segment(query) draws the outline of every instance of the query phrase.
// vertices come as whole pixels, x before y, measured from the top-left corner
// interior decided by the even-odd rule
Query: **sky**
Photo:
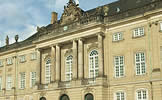
[[[14,37],[16,36],[14,35],[19,35],[19,41],[21,41],[29,37],[35,33],[36,33],[36,28],[37,26],[41,27],[42,26],[48,26],[46,25],[50,24],[51,16],[51,12],[54,11],[58,13],[59,19],[62,13],[63,13],[64,5],[67,5],[67,2],[70,0],[0,0],[0,42],[0,47],[4,46],[5,44],[5,40],[7,35],[9,36],[9,40],[10,44],[15,42]],[[79,2],[79,7],[85,11],[96,7],[99,6],[107,4],[118,0],[76,0],[74,1]]]

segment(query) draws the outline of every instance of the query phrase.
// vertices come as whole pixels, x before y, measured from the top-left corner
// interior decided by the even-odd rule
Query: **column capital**
[[[105,37],[105,33],[101,32],[99,32],[95,35]]]
[[[37,51],[41,51],[43,49],[39,48],[34,49]]]
[[[84,43],[85,39],[86,38],[80,37],[82,38],[78,38],[78,41],[83,41]]]

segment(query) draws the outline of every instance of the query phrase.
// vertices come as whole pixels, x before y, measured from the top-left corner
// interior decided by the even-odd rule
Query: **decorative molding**
[[[84,94],[91,93],[95,92],[94,91],[94,88],[86,87],[83,89],[84,93]]]
[[[61,89],[60,93],[60,97],[61,96],[65,94],[69,94],[68,93],[66,89]]]
[[[42,91],[40,94],[40,97],[44,97],[46,95],[46,91]]]
[[[89,47],[87,48],[88,52],[89,52],[94,49],[97,49],[98,51],[98,43],[93,43],[87,46]]]
[[[45,61],[50,58],[51,60],[51,56],[52,55],[49,54],[45,55],[44,60]]]
[[[64,55],[66,58],[68,55],[72,55],[73,51],[72,49],[68,49],[68,51],[67,49]]]

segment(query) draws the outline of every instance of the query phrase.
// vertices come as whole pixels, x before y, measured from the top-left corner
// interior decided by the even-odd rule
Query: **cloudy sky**
[[[3,46],[4,46],[6,36],[8,35],[10,39],[10,43],[13,43],[14,41],[14,36],[18,34],[19,36],[21,41],[25,39],[30,36],[36,32],[36,26],[45,26],[49,24],[51,19],[51,12],[54,11],[58,12],[59,16],[60,17],[63,11],[64,5],[70,0],[0,0],[0,42],[0,47]],[[87,10],[112,2],[117,0],[79,0],[80,8],[82,8],[83,10]],[[76,0],[77,3],[78,0]]]

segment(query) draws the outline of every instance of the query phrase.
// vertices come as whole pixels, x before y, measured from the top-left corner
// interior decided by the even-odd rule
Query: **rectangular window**
[[[25,55],[21,55],[23,56],[20,56],[20,62],[25,62],[26,60],[25,59]]]
[[[19,84],[20,88],[20,89],[24,89],[25,87],[25,72],[21,72],[23,73],[20,73],[20,86]]]
[[[136,92],[136,96],[137,100],[148,100],[148,98],[147,91],[145,90],[139,90]]]
[[[4,66],[3,65],[3,61],[1,59],[0,61],[0,67]]]
[[[118,41],[123,39],[123,33],[121,32],[117,32],[119,33],[114,33],[113,36],[113,41]]]
[[[31,53],[31,60],[35,60],[37,57],[36,53]]]
[[[6,81],[7,79],[6,88],[7,90],[11,90],[12,86],[12,76],[10,75],[8,75]]]
[[[51,76],[50,73],[51,75],[50,68],[51,65],[50,64],[46,64],[45,73],[45,82],[46,84],[50,83],[51,77]]]
[[[12,58],[7,58],[7,65],[11,65],[13,62],[12,63]]]
[[[114,65],[115,69],[115,77],[123,77],[124,75],[124,56],[118,56],[114,57],[114,59],[115,65],[114,63],[115,67]]]
[[[2,89],[2,77],[0,75],[0,92]]]
[[[135,61],[136,71],[136,75],[142,75],[146,73],[146,69],[145,60],[145,54],[142,52],[138,52],[140,53],[136,53],[135,56]]]
[[[140,27],[133,30],[133,37],[139,37],[144,35],[144,27]]]
[[[125,93],[123,92],[116,92],[115,97],[116,95],[115,100],[125,100]]]
[[[36,72],[30,72],[30,87],[33,87],[35,85],[36,81]]]
[[[162,31],[162,22],[160,22],[160,31]]]

